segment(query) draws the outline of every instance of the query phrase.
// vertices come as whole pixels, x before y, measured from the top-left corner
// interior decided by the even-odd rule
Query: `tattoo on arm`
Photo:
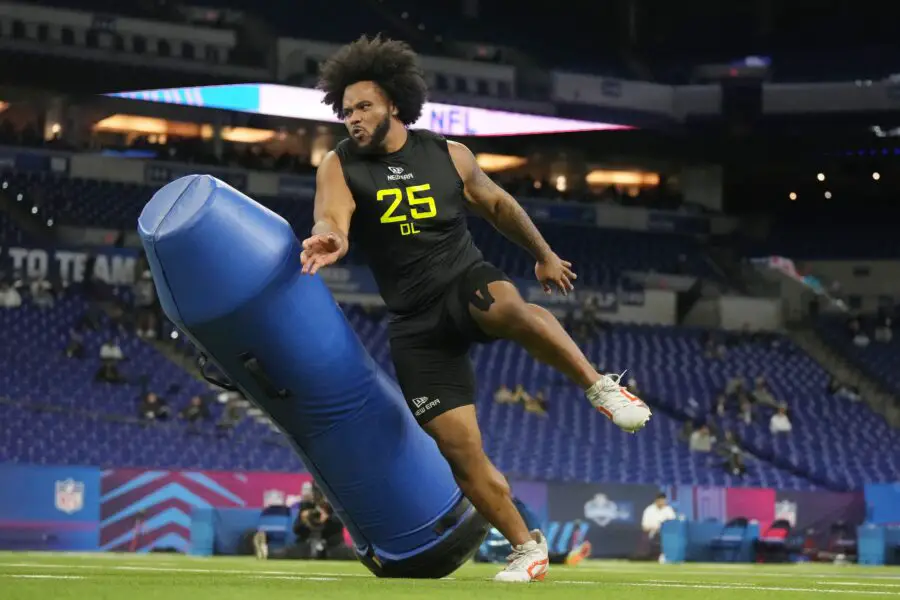
[[[541,260],[552,253],[550,246],[543,237],[525,210],[512,196],[491,180],[489,176],[476,166],[476,171],[472,187],[472,196],[479,198],[490,198],[489,206],[492,206],[487,219],[506,237],[529,252],[537,260]]]

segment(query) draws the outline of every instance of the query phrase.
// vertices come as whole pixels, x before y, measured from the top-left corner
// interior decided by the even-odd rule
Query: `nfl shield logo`
[[[84,483],[75,481],[71,478],[66,480],[56,482],[55,491],[55,506],[58,510],[67,514],[72,514],[79,511],[83,508],[84,500]]]

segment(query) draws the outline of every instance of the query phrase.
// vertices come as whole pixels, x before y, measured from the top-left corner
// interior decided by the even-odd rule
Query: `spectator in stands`
[[[526,404],[531,401],[531,397],[529,393],[525,390],[523,384],[518,384],[515,388],[513,394],[513,403],[519,403]]]
[[[103,343],[100,349],[100,357],[102,361],[116,364],[125,358],[122,350],[116,339],[110,339]]]
[[[141,403],[140,410],[140,417],[148,421],[167,420],[169,416],[169,410],[164,400],[160,398],[157,394],[150,392],[145,395]]]
[[[211,415],[207,406],[200,396],[194,396],[184,408],[180,411],[179,416],[190,424],[192,429],[196,429],[199,422],[209,419]]]
[[[709,428],[706,424],[704,424],[691,434],[689,445],[691,451],[698,452],[711,452],[715,440],[710,433]]]
[[[740,393],[739,400],[740,411],[739,415],[742,421],[747,425],[752,424],[753,416],[753,406],[750,400],[750,396],[745,393]]]
[[[876,342],[889,343],[892,341],[892,321],[891,317],[885,315],[879,317],[874,334]]]
[[[785,406],[780,406],[775,414],[770,418],[770,431],[773,434],[788,433],[792,432],[792,425],[787,415],[787,410]]]
[[[136,334],[140,337],[144,337],[153,338],[157,337],[157,332],[158,326],[155,307],[156,303],[156,292],[149,269],[145,269],[141,274],[134,284],[133,288],[134,300],[134,307],[136,311]]]
[[[119,363],[125,358],[121,349],[118,345],[115,340],[109,340],[101,346],[100,353],[101,365],[95,374],[95,381],[111,383],[125,383],[127,379],[119,372]]]
[[[596,295],[589,295],[583,304],[581,312],[582,320],[587,336],[592,336],[596,334],[599,308],[599,304]]]
[[[864,348],[869,345],[870,340],[857,317],[850,320],[848,327],[853,342],[856,346]]]
[[[736,375],[729,380],[726,385],[724,392],[726,396],[735,396],[744,390],[745,381],[743,375]]]
[[[514,396],[512,390],[507,386],[503,383],[496,391],[494,395],[494,401],[499,404],[505,404],[514,403]]]
[[[542,391],[538,391],[532,396],[528,397],[525,401],[525,411],[543,416],[547,416],[547,404]]]
[[[0,308],[19,308],[22,304],[22,298],[17,289],[7,283],[2,283],[0,286]]]
[[[659,493],[654,502],[646,507],[643,512],[641,526],[647,542],[649,546],[649,553],[651,556],[658,557],[661,562],[665,560],[661,552],[661,538],[660,533],[663,522],[676,519],[675,513],[671,506],[667,504],[666,494]]]
[[[76,358],[80,359],[85,357],[84,337],[80,326],[75,326],[69,330],[69,342],[65,350],[65,353],[68,358]]]
[[[716,401],[716,406],[715,410],[717,415],[720,417],[725,417],[728,399],[728,397],[726,394],[722,393],[717,396]]]
[[[744,463],[742,453],[740,452],[733,452],[725,462],[724,467],[727,472],[733,476],[738,477],[742,477],[746,472],[746,467]]]
[[[727,459],[734,453],[742,453],[742,448],[738,436],[730,430],[724,432],[721,440],[717,440],[715,447],[715,452],[722,457]]]
[[[861,397],[859,391],[856,387],[846,384],[836,378],[832,377],[827,388],[830,394],[836,397],[842,397],[854,402],[860,401]]]
[[[758,376],[755,381],[754,388],[751,394],[754,401],[764,406],[777,407],[778,403],[772,394],[769,388],[766,379],[762,376]]]
[[[48,281],[43,278],[38,278],[31,282],[30,289],[32,300],[35,305],[41,308],[48,308],[52,307],[54,303],[53,288],[49,281]]]
[[[240,394],[236,393],[228,393],[224,410],[217,425],[218,428],[224,432],[235,428],[243,418],[243,410],[244,402]]]

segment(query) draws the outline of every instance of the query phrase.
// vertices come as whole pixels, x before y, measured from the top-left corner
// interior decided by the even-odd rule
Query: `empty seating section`
[[[519,347],[505,342],[475,348],[473,355],[480,383],[477,405],[488,452],[503,470],[520,477],[568,480],[759,486],[794,489],[847,486],[898,477],[898,436],[866,408],[829,397],[825,392],[825,375],[815,363],[797,351],[785,353],[750,346],[734,349],[723,363],[704,359],[697,331],[625,325],[585,344],[590,357],[611,372],[629,368],[656,409],[652,425],[634,437],[621,432],[586,403],[581,392],[546,367],[534,363]],[[270,426],[246,418],[231,435],[218,437],[213,422],[202,425],[200,433],[190,434],[183,423],[141,424],[116,420],[136,416],[139,397],[144,388],[159,392],[177,412],[191,395],[209,392],[208,385],[198,382],[143,340],[120,333],[119,342],[128,358],[122,369],[133,384],[94,383],[99,345],[111,335],[107,330],[86,335],[86,359],[69,359],[63,354],[67,333],[86,306],[78,297],[70,297],[45,310],[27,304],[20,309],[0,311],[0,328],[6,333],[0,346],[0,390],[17,404],[0,404],[0,460],[20,462],[150,466],[181,468],[295,470],[303,466]],[[766,458],[749,460],[745,478],[728,476],[716,455],[692,453],[678,437],[690,398],[709,411],[715,394],[735,372],[751,377],[764,372],[776,396],[790,404],[794,426],[793,435],[773,439],[761,414],[752,426],[732,424],[748,450]],[[391,374],[385,320],[355,307],[345,307],[349,319],[378,362]],[[549,402],[549,417],[528,414],[519,406],[493,403],[493,390],[502,383],[544,390]],[[53,406],[54,410],[33,411],[37,404]],[[181,389],[167,394],[173,384]]]
[[[477,407],[488,452],[502,470],[516,477],[576,481],[646,482],[659,484],[742,485],[787,489],[850,488],[871,481],[894,481],[900,478],[900,436],[864,405],[829,395],[827,372],[784,339],[778,348],[745,342],[729,349],[723,360],[705,357],[700,329],[622,325],[588,340],[583,346],[590,359],[612,374],[628,369],[655,410],[650,426],[635,436],[624,434],[588,405],[581,391],[510,343],[500,342],[472,350],[479,382]],[[51,307],[40,309],[27,300],[20,309],[0,309],[0,461],[212,469],[292,471],[304,468],[282,437],[263,421],[246,417],[232,432],[223,434],[214,426],[222,407],[212,401],[213,417],[193,433],[177,418],[165,423],[142,423],[136,419],[142,392],[157,391],[176,413],[193,395],[210,394],[210,387],[161,354],[153,344],[103,322],[99,330],[85,333],[85,358],[68,358],[64,352],[71,329],[88,307],[77,290],[71,290]],[[595,284],[612,283],[623,270],[704,270],[703,256],[686,238],[545,224],[541,227],[557,250],[581,266],[582,277]],[[0,175],[8,190],[21,190],[24,202],[61,223],[131,229],[152,187],[6,172]],[[701,420],[713,412],[716,396],[735,375],[749,380],[764,375],[776,399],[789,407],[793,433],[774,437],[768,430],[769,413],[759,407],[749,426],[732,413],[715,421],[738,435],[748,455],[745,477],[729,476],[717,454],[692,453],[679,435],[686,419]],[[473,221],[472,231],[488,258],[515,276],[531,277],[532,261],[483,222]],[[346,305],[347,317],[376,360],[391,374],[385,316]],[[520,406],[492,402],[493,391],[501,384],[545,391],[549,416],[529,414]],[[128,383],[96,383],[100,345],[115,335],[127,358],[121,367]],[[856,351],[859,357],[900,390],[895,368],[900,356],[896,342]],[[312,221],[308,201],[264,197],[261,201],[290,220],[300,234],[307,232]],[[28,242],[27,237],[0,210],[0,230],[5,244]]]

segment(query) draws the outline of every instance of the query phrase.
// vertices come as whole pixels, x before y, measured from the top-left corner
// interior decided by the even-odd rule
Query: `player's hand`
[[[571,270],[572,264],[571,262],[563,260],[555,254],[551,254],[549,257],[536,263],[535,268],[535,275],[544,290],[548,294],[552,293],[554,285],[564,296],[574,289],[573,281],[577,279],[577,275]]]
[[[321,268],[337,262],[342,256],[344,249],[343,237],[335,233],[313,235],[302,242],[301,262],[303,273],[313,275]]]

